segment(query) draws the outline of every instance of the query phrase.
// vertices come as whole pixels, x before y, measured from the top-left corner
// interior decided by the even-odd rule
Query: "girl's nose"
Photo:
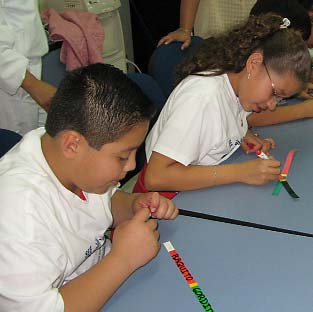
[[[269,110],[274,111],[277,105],[277,103],[280,101],[274,96],[270,98],[266,103],[267,106]]]

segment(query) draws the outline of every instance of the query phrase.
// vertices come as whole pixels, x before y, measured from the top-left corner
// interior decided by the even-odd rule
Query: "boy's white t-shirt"
[[[175,160],[185,165],[217,165],[231,156],[241,144],[243,138],[246,134],[248,127],[246,118],[250,113],[244,111],[237,97],[234,92],[226,73],[219,76],[213,76],[209,77],[193,75],[187,77],[175,88],[162,110],[157,121],[146,139],[146,153],[148,162],[153,150]]]
[[[57,289],[63,284],[81,274],[98,262],[107,254],[111,247],[110,241],[106,238],[105,233],[112,223],[111,204],[111,198],[117,188],[110,188],[104,195],[90,194],[84,193],[87,200],[83,200],[65,188],[56,178],[47,163],[42,152],[40,139],[44,132],[43,127],[30,132],[24,136],[23,140],[0,160],[0,291],[0,311],[21,311],[25,312],[44,311],[64,311],[63,300]]]

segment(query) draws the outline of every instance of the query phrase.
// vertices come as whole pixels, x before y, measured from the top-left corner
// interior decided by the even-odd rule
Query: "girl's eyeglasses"
[[[274,96],[277,103],[277,105],[282,104],[284,101],[284,96],[279,95],[272,80],[267,67],[265,62],[263,62],[264,66],[268,76],[271,83],[272,91],[272,95]]]

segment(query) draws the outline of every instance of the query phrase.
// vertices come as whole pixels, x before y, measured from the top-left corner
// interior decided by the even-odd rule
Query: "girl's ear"
[[[68,159],[72,159],[75,158],[79,151],[81,147],[82,141],[82,137],[79,133],[75,131],[70,130],[68,131],[64,131],[61,135],[61,146],[64,157]]]
[[[263,62],[263,57],[262,53],[258,52],[253,52],[248,58],[246,62],[246,68],[248,75],[249,78],[254,75],[255,72],[258,72],[259,68],[262,66]]]

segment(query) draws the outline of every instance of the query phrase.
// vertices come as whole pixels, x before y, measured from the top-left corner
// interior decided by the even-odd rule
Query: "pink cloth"
[[[49,25],[50,41],[63,41],[60,54],[60,58],[61,62],[66,64],[66,69],[69,71],[75,68],[95,63],[103,63],[102,53],[103,51],[104,31],[97,15],[91,12],[73,11],[65,11],[61,13],[58,12],[54,9],[51,8],[42,13],[42,17]]]

